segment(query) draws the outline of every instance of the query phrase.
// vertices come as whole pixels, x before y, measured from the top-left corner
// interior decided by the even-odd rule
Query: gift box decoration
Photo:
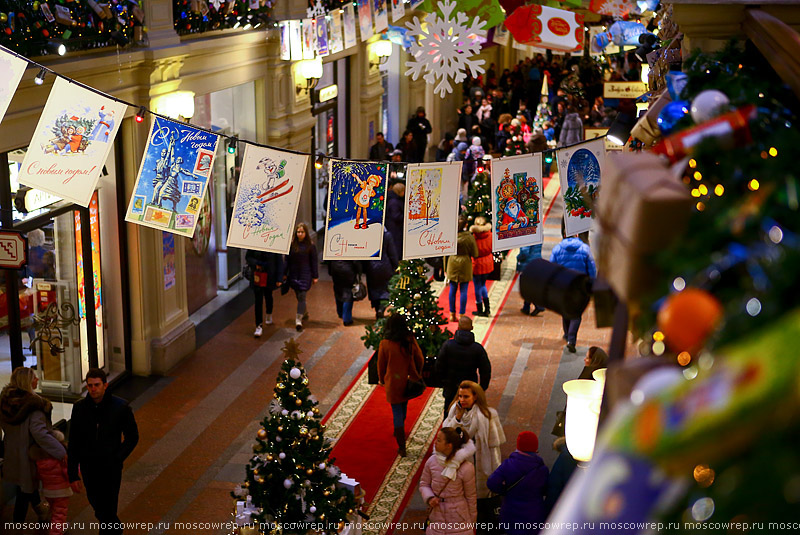
[[[598,273],[605,277],[619,298],[629,303],[635,302],[648,289],[656,278],[658,268],[648,263],[648,256],[666,247],[685,230],[694,203],[687,189],[679,177],[655,155],[647,153],[609,155],[596,209],[600,229],[598,253]]]
[[[584,23],[583,16],[570,11],[533,4],[519,7],[508,17],[504,23],[514,38],[519,43],[536,47],[566,52],[581,51],[584,45]]]

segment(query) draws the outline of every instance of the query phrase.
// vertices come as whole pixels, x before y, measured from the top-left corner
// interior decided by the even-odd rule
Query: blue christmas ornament
[[[689,113],[689,103],[686,101],[679,100],[668,103],[660,112],[657,121],[658,125],[663,135],[669,135],[677,123],[685,116]]]

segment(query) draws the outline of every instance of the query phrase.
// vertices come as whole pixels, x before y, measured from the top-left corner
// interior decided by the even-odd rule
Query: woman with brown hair
[[[407,384],[409,380],[422,381],[421,372],[424,363],[424,359],[420,348],[408,327],[404,315],[394,313],[385,321],[383,338],[378,349],[378,369],[379,383],[385,386],[387,401],[391,404],[395,439],[398,445],[398,452],[401,457],[406,457],[405,430],[404,426],[406,415],[408,399],[405,394]]]
[[[608,356],[604,350],[596,346],[591,346],[588,350],[584,360],[585,365],[578,379],[584,379],[593,380],[593,372],[599,369],[607,367]]]
[[[475,445],[461,428],[446,427],[441,429],[436,438],[434,454],[426,461],[420,481],[420,493],[428,505],[428,516],[429,524],[426,530],[426,535],[473,535],[472,527],[477,519],[477,499],[475,483],[475,469],[470,461],[475,451]]]
[[[52,409],[51,403],[34,392],[39,380],[31,368],[19,367],[13,370],[9,384],[5,386],[0,394],[0,426],[3,430],[5,450],[4,471],[4,483],[16,485],[16,500],[13,516],[13,522],[24,522],[27,514],[28,505],[31,504],[41,522],[47,517],[47,507],[39,496],[35,462],[29,458],[29,449],[34,443],[39,445],[46,453],[57,460],[66,458],[66,450],[50,432],[51,428],[50,416]]]
[[[296,329],[301,332],[303,328],[302,321],[308,318],[306,302],[306,293],[318,280],[318,261],[317,250],[310,237],[307,225],[301,222],[297,225],[295,235],[292,242],[286,265],[286,270],[284,278],[289,285],[282,290],[283,294],[290,288],[294,291],[297,298]]]

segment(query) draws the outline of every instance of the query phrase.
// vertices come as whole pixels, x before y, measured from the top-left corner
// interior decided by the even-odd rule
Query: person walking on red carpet
[[[443,422],[443,427],[462,427],[472,438],[476,447],[475,461],[476,475],[476,484],[480,522],[488,523],[494,520],[491,501],[491,493],[486,484],[487,478],[500,466],[502,457],[500,447],[506,440],[502,425],[497,411],[489,407],[486,401],[485,393],[479,384],[472,381],[463,381],[459,386],[457,398],[450,406],[448,417]]]
[[[472,259],[473,275],[473,281],[476,304],[476,315],[481,316],[490,316],[490,303],[486,286],[487,279],[494,269],[494,262],[492,250],[492,225],[482,216],[475,217],[475,224],[471,226],[469,230],[475,238],[478,250],[478,256]]]
[[[475,341],[472,319],[467,316],[460,316],[458,323],[458,327],[453,338],[445,342],[440,350],[436,363],[435,370],[436,376],[442,381],[443,389],[445,419],[449,414],[450,406],[455,399],[458,392],[459,385],[465,380],[478,382],[478,375],[481,374],[479,384],[484,391],[488,389],[491,378],[491,363],[485,350],[481,344]]]
[[[385,386],[387,401],[391,404],[393,420],[394,434],[398,447],[398,454],[402,457],[406,456],[405,430],[404,426],[406,417],[408,399],[405,395],[406,386],[409,380],[422,381],[421,371],[424,363],[424,359],[420,348],[408,327],[404,315],[393,313],[386,321],[384,328],[384,339],[380,342],[378,350],[378,371],[379,383]]]
[[[427,461],[423,469],[419,489],[423,498],[428,505],[428,516],[429,524],[426,530],[426,535],[472,535],[474,531],[471,526],[477,521],[477,497],[475,479],[475,469],[470,460],[475,452],[475,445],[461,428],[445,427],[437,435],[434,454]]]

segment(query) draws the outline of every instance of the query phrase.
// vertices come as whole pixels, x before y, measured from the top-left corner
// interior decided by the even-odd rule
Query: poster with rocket
[[[219,136],[184,124],[153,116],[153,122],[136,182],[126,215],[126,221],[190,237],[194,234],[208,183],[212,172]]]
[[[83,206],[88,207],[127,106],[59,77],[54,83],[19,172],[18,181],[24,185],[44,191]]]
[[[525,246],[543,243],[542,214],[542,157],[540,153],[508,157],[492,161],[491,191],[493,234],[493,253]]]
[[[387,163],[349,161],[332,159],[329,163],[329,194],[323,260],[377,260],[381,258],[383,239],[387,169]]]
[[[290,153],[248,144],[245,149],[226,246],[272,252],[283,254],[289,254],[302,186],[306,173],[309,156]]]
[[[459,190],[462,162],[444,163],[414,164],[407,165],[404,223],[403,259],[423,258],[456,254],[458,227]]]
[[[564,218],[567,236],[573,236],[589,230],[592,225],[593,207],[599,193],[602,170],[605,164],[605,143],[603,137],[577,145],[558,150],[557,155],[558,169],[562,194],[564,203]]]

